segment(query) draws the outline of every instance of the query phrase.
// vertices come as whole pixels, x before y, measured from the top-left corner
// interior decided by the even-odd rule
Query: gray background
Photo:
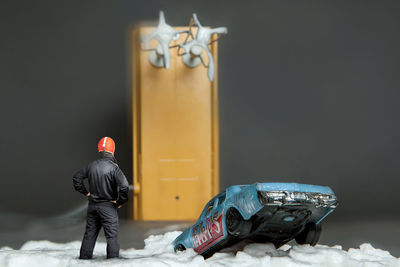
[[[97,156],[96,148],[98,140],[105,135],[112,136],[117,142],[116,156],[128,179],[132,180],[132,124],[128,34],[131,26],[143,20],[156,20],[160,9],[165,11],[167,22],[173,25],[186,25],[195,11],[203,25],[228,26],[229,34],[221,38],[219,45],[219,69],[221,190],[230,185],[260,181],[299,182],[332,186],[340,200],[340,207],[329,217],[337,219],[391,217],[399,215],[398,193],[400,186],[399,152],[400,26],[400,1],[160,1],[8,1],[0,0],[0,120],[1,124],[0,141],[0,211],[4,213],[22,213],[44,216],[62,214],[86,201],[72,189],[71,175]]]

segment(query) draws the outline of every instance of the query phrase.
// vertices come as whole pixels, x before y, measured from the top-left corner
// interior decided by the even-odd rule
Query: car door
[[[199,253],[203,252],[214,245],[223,238],[224,234],[223,223],[223,216],[222,212],[225,195],[219,194],[208,203],[205,207],[197,223],[193,228],[192,234],[193,240],[194,250]]]
[[[192,229],[192,235],[193,247],[196,252],[200,253],[205,250],[208,246],[208,244],[212,241],[212,237],[208,232],[207,219],[210,215],[214,209],[214,208],[217,203],[217,198],[214,198],[208,202],[204,208],[199,219]]]
[[[213,241],[209,243],[215,244],[222,239],[223,239],[224,234],[224,230],[223,217],[223,212],[225,197],[225,192],[221,193],[215,197],[215,203],[213,207],[210,211],[206,216],[206,218],[207,228],[212,240]]]

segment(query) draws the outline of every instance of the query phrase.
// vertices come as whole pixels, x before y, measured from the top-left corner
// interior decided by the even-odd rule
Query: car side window
[[[214,205],[212,204],[210,205],[209,205],[206,212],[206,216],[208,216],[211,212],[213,209]]]
[[[214,202],[216,202],[216,198],[214,198],[208,202],[203,211],[204,215],[204,216],[208,216],[210,214],[214,207],[216,203]]]
[[[225,201],[226,197],[226,193],[224,192],[222,193],[218,196],[218,205],[224,204],[222,203]]]

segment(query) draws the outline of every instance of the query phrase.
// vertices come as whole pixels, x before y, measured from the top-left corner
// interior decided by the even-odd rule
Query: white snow
[[[329,266],[374,267],[381,266],[400,267],[400,258],[395,258],[386,251],[374,248],[369,244],[363,244],[357,249],[351,249],[344,251],[341,246],[330,246],[318,245],[314,247],[306,245],[293,247],[286,245],[276,251],[272,244],[245,244],[242,250],[235,253],[226,248],[223,252],[216,253],[209,259],[205,260],[191,249],[182,252],[174,253],[171,243],[181,232],[176,231],[158,235],[153,235],[146,239],[144,249],[133,249],[121,250],[120,254],[121,258],[109,260],[106,259],[106,243],[96,243],[93,260],[78,260],[80,240],[64,244],[59,244],[48,241],[27,241],[18,251],[8,247],[0,248],[0,267],[20,267],[75,266],[201,266],[275,266],[284,267],[307,266]]]

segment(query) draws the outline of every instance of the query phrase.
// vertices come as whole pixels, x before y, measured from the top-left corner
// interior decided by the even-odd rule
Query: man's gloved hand
[[[111,200],[113,201],[109,201],[111,202],[115,204],[116,204],[116,200]],[[122,207],[122,205],[120,205],[116,207],[118,208],[118,209]]]

